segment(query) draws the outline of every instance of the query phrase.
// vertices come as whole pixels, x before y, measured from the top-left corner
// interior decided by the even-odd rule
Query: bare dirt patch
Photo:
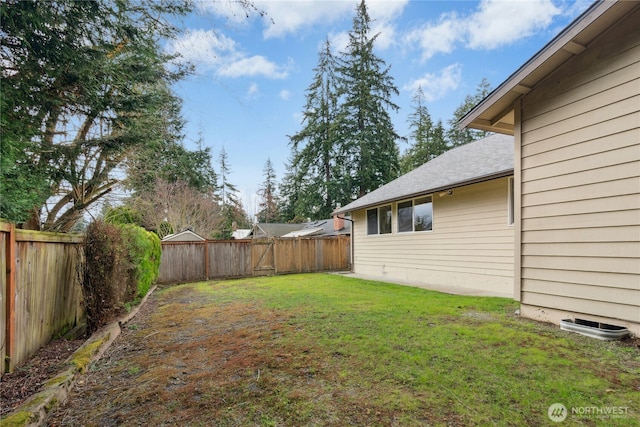
[[[200,295],[185,287],[172,293],[169,299],[152,295],[143,308],[103,356],[77,384],[67,401],[51,414],[48,420],[49,426],[190,425],[209,425],[214,419],[217,425],[244,425],[245,421],[229,419],[227,412],[239,405],[250,406],[252,398],[262,395],[278,381],[300,375],[304,382],[310,378],[304,369],[312,357],[310,351],[273,347],[273,338],[281,336],[290,327],[284,318],[260,307],[238,303],[215,305],[207,304]]]
[[[52,341],[38,350],[30,360],[17,368],[13,372],[4,374],[0,380],[1,384],[0,391],[0,416],[4,416],[13,410],[31,396],[39,391],[44,383],[63,370],[66,360],[84,343],[84,339],[68,340],[61,338]]]

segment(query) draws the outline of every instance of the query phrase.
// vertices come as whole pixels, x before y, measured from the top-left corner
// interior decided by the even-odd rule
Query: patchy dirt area
[[[63,370],[66,360],[84,343],[84,339],[68,340],[61,338],[52,341],[38,350],[34,356],[26,363],[18,367],[11,373],[4,374],[0,380],[1,385],[0,390],[0,416],[4,416],[22,403],[28,398],[39,391],[44,383]]]
[[[203,295],[186,288],[171,293],[170,300],[154,294],[99,361],[76,384],[67,401],[61,405],[48,417],[48,426],[193,425],[210,425],[215,419],[216,425],[255,425],[256,409],[247,408],[249,420],[231,420],[224,412],[238,405],[250,405],[251,398],[264,394],[264,390],[274,388],[268,383],[297,377],[297,381],[310,381],[314,373],[305,372],[305,367],[313,364],[310,349],[295,350],[282,347],[272,348],[272,338],[281,336],[284,329],[290,328],[285,318],[281,318],[265,309],[231,302],[213,306],[202,299]],[[280,371],[275,377],[272,370]]]

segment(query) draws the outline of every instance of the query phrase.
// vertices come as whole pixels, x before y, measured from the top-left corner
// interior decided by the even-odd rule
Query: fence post
[[[205,259],[205,281],[209,280],[210,271],[209,258],[209,241],[207,240],[206,239],[204,243],[205,247],[204,253]]]
[[[274,271],[274,275],[278,275],[278,264],[277,260],[278,244],[278,239],[274,236],[273,238],[272,236],[273,242],[273,259]]]
[[[8,228],[8,237],[6,241],[6,326],[5,336],[6,344],[6,357],[4,363],[4,372],[12,372],[14,364],[15,342],[15,309],[16,287],[15,281],[16,259],[16,248],[15,225],[11,223]]]

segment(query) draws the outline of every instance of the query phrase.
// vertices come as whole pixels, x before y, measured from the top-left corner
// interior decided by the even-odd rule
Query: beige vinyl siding
[[[521,147],[521,280],[521,302],[526,306],[547,308],[577,316],[618,319],[624,322],[640,322],[640,32],[637,28],[640,13],[637,8],[626,20],[594,42],[586,51],[570,60],[549,76],[522,100]]]
[[[513,226],[508,226],[508,177],[482,183],[456,188],[450,196],[433,195],[433,231],[397,233],[397,203],[392,204],[393,219],[391,235],[366,235],[366,209],[353,212],[354,225],[354,272],[388,280],[408,281],[417,284],[444,286],[486,291],[509,296],[513,295]]]

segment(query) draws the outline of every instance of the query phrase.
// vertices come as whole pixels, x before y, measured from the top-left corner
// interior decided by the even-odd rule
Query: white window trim
[[[434,224],[433,196],[434,195],[423,195],[415,198],[398,201],[395,205],[396,217],[395,225],[397,234],[418,233],[426,233],[433,232]],[[424,198],[429,198],[431,205],[431,229],[427,230],[423,230],[415,231],[415,201]],[[408,202],[412,202],[412,229],[405,231],[400,231],[399,222],[399,204]]]
[[[365,211],[366,229],[366,233],[367,237],[371,237],[382,236],[393,234],[393,216],[394,218],[393,205],[389,204],[382,205],[366,209]],[[391,212],[391,216],[390,233],[380,233],[380,209],[385,207],[389,207]],[[377,234],[370,234],[368,226],[368,212],[372,210],[376,210],[377,214],[377,222],[376,220],[377,228]]]

